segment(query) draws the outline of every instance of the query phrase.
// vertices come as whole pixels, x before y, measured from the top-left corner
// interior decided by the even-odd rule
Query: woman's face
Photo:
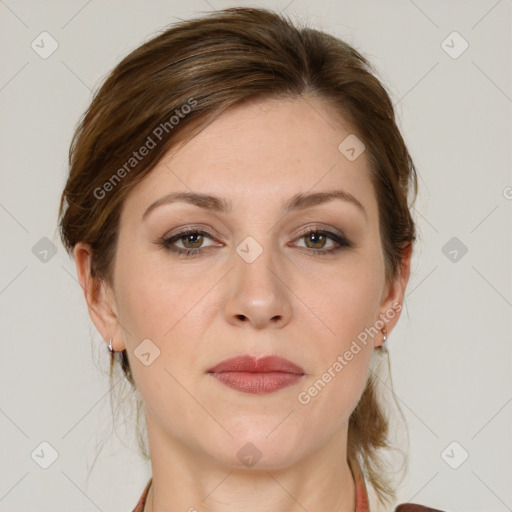
[[[115,315],[97,324],[106,338],[114,337],[114,350],[127,349],[132,372],[145,404],[150,442],[182,447],[195,456],[211,458],[233,467],[256,462],[260,468],[283,468],[326,446],[333,439],[345,439],[348,420],[364,389],[374,346],[382,344],[381,322],[374,338],[365,333],[402,298],[403,280],[386,287],[376,197],[370,179],[366,155],[338,147],[353,131],[343,120],[333,116],[331,107],[323,100],[311,97],[306,99],[264,101],[241,106],[224,113],[175,153],[168,153],[148,177],[133,189],[123,205],[110,304]],[[209,373],[221,361],[241,355],[283,357],[303,369],[297,374],[278,372],[251,374],[245,372]],[[178,193],[214,196],[215,200],[165,202],[165,196]],[[385,325],[388,335],[400,315],[396,311]],[[340,197],[322,201],[314,194],[337,192]],[[167,248],[161,239],[172,239]]]

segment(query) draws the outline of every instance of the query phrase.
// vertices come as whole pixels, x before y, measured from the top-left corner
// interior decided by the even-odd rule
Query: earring
[[[386,343],[387,339],[386,334],[387,332],[385,328],[382,329],[383,335],[383,344]]]
[[[110,339],[108,347],[110,352],[112,353],[114,352],[112,344],[112,339]]]

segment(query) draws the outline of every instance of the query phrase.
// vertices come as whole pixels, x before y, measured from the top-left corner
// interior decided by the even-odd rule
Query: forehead
[[[376,211],[374,194],[369,175],[367,158],[364,152],[352,162],[340,151],[339,146],[354,130],[342,117],[334,113],[332,105],[325,100],[314,97],[292,99],[266,100],[244,104],[227,110],[182,146],[168,152],[146,178],[131,191],[126,201],[129,205],[128,211],[140,216],[150,203],[173,191],[208,193],[229,199],[237,211],[257,205],[280,205],[294,194],[337,189],[342,189],[358,198],[370,215]]]

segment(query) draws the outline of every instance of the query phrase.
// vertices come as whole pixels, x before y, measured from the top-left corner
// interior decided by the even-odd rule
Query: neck
[[[355,484],[346,456],[346,428],[336,433],[328,442],[306,457],[289,465],[263,469],[242,469],[214,460],[206,454],[190,450],[181,443],[171,439],[152,422],[148,420],[148,436],[152,460],[153,477],[146,501],[144,512],[204,511],[215,512],[232,512],[237,511],[266,512],[270,510],[277,512],[355,512]]]

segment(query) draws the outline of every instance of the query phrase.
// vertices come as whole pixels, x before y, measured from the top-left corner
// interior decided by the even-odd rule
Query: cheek
[[[324,276],[322,280],[322,286],[313,293],[313,287],[309,284],[305,284],[309,289],[304,291],[305,295],[310,297],[319,316],[324,322],[330,335],[327,340],[335,344],[337,349],[341,349],[368,327],[374,323],[378,314],[381,298],[384,277],[382,264],[378,259],[370,254],[365,255],[361,254],[351,259],[344,265]],[[326,340],[326,335],[321,337]]]
[[[175,383],[165,371],[166,369],[181,381],[190,378],[186,369],[197,368],[197,355],[200,351],[200,343],[204,318],[206,300],[202,298],[213,285],[209,280],[199,283],[181,277],[174,272],[165,273],[162,269],[148,263],[140,261],[125,262],[119,268],[118,303],[119,307],[118,312],[122,323],[124,338],[129,355],[130,364],[136,381],[141,389],[146,388],[153,393],[163,387],[167,389],[172,388]],[[159,355],[150,366],[145,366],[137,359],[138,348],[143,340],[150,340],[156,347],[155,352]],[[123,267],[127,270],[130,266],[138,271],[123,272]],[[150,351],[154,347],[146,341]]]
[[[179,383],[187,383],[187,389],[194,389],[190,380],[190,368],[194,368],[195,358],[199,350],[193,328],[195,311],[192,306],[198,299],[197,295],[186,286],[181,285],[178,278],[169,282],[159,274],[140,269],[125,280],[119,287],[119,312],[123,320],[123,331],[131,369],[138,389],[146,405],[153,411],[153,415],[168,418],[182,417],[185,424],[196,421],[196,416],[199,412]],[[144,341],[153,361],[147,365],[139,357],[142,340],[150,340],[154,345]],[[185,419],[189,413],[191,418]],[[145,269],[151,268],[148,264]]]
[[[320,418],[336,416],[340,425],[346,420],[356,405],[366,384],[369,366],[373,350],[373,338],[368,333],[375,321],[379,306],[383,280],[382,267],[377,259],[370,256],[365,260],[362,256],[359,260],[354,259],[351,264],[339,269],[322,281],[322,291],[315,290],[309,285],[303,290],[304,296],[309,296],[311,308],[319,318],[315,343],[316,363],[314,373],[301,390],[303,394],[297,401]]]
[[[133,349],[145,338],[152,339],[159,347],[163,341],[165,336],[186,313],[186,305],[191,302],[194,294],[193,287],[183,285],[179,277],[167,267],[162,267],[162,257],[156,258],[159,252],[153,251],[148,254],[137,250],[137,244],[121,240],[120,245],[125,249],[119,252],[121,256],[116,263],[116,279],[118,295],[119,314],[127,335],[126,343]],[[141,240],[140,245],[148,242]]]
[[[358,335],[363,332],[368,315],[364,315],[361,311],[351,311],[345,315],[341,314],[338,322],[333,323],[336,333],[336,338],[333,342],[333,336],[324,337],[317,339],[317,362],[312,373],[299,391],[297,401],[303,413],[307,415],[309,421],[317,422],[320,430],[330,425],[334,428],[341,428],[348,420],[351,413],[358,403],[367,381],[370,362],[373,351],[373,341],[369,338],[363,342],[358,339]]]
[[[120,315],[127,332],[128,338],[126,342],[130,344],[132,349],[145,338],[154,339],[157,344],[165,331],[172,327],[172,318],[168,313],[173,310],[169,308],[167,302],[169,290],[165,288],[161,282],[155,281],[152,277],[141,272],[135,272],[119,286],[120,296],[118,302],[120,306]]]
[[[329,350],[329,355],[299,391],[296,397],[298,415],[306,420],[310,431],[319,433],[327,439],[335,432],[347,425],[351,414],[357,405],[364,390],[367,381],[372,348],[361,344],[362,345],[351,350],[346,346],[339,350]]]

